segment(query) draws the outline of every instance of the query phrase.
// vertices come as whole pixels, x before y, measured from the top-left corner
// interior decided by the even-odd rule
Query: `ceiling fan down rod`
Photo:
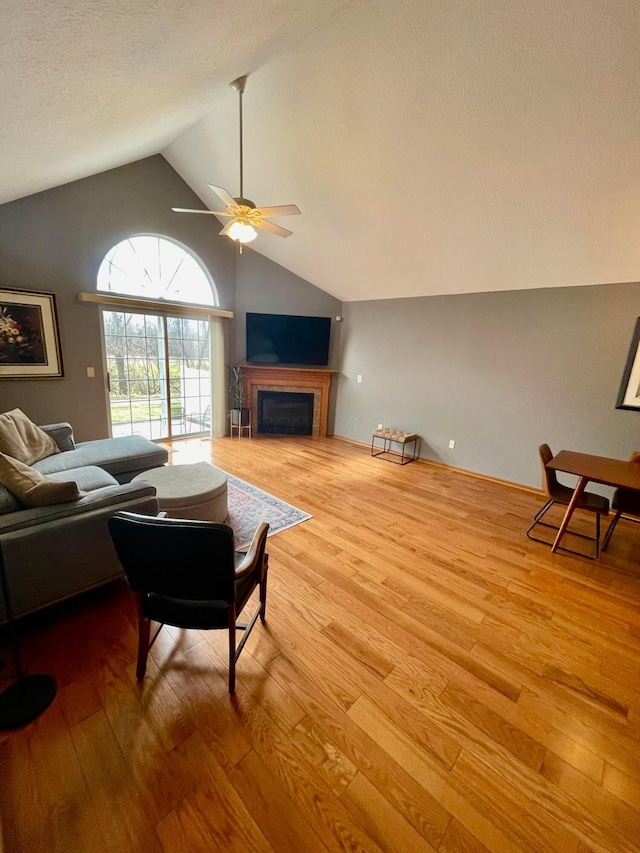
[[[230,83],[231,88],[235,89],[239,94],[239,152],[240,174],[240,200],[244,199],[243,184],[243,95],[247,79],[247,75],[243,75]]]

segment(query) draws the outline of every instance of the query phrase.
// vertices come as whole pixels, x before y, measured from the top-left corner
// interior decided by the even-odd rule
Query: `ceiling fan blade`
[[[228,207],[236,205],[235,199],[223,188],[219,187],[209,184],[209,188],[215,193],[224,204],[224,205]]]
[[[263,219],[261,219],[251,223],[254,227],[263,229],[278,236],[285,238],[291,236],[293,232],[278,225]]]
[[[225,212],[224,214],[220,214],[220,212],[213,211],[207,210],[193,209],[189,209],[177,208],[175,207],[171,209],[175,212],[182,212],[202,214],[221,215],[229,215]]]
[[[296,205],[292,204],[288,205],[284,205],[271,207],[262,207],[258,208],[259,212],[262,217],[274,217],[296,215],[301,215],[301,210]]]

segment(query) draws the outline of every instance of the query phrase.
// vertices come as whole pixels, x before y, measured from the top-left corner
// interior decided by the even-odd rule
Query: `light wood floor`
[[[174,463],[203,458],[313,514],[313,519],[269,539],[270,575],[266,626],[258,624],[239,662],[237,694],[228,696],[224,634],[165,629],[152,652],[148,676],[141,688],[135,682],[136,630],[131,594],[120,582],[53,609],[26,624],[23,646],[29,672],[48,671],[59,683],[55,702],[39,719],[18,732],[0,734],[0,802],[6,851],[244,851],[393,851],[582,853],[640,851],[640,526],[621,521],[608,552],[597,562],[559,554],[526,539],[525,530],[542,501],[535,494],[419,462],[402,467],[370,457],[366,448],[332,439],[230,438],[174,445]]]

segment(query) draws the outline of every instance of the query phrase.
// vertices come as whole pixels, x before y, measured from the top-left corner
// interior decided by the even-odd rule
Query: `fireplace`
[[[286,367],[275,365],[256,365],[242,364],[242,371],[246,384],[246,400],[251,410],[251,422],[257,426],[259,417],[258,406],[258,396],[259,392],[302,393],[313,395],[313,414],[311,435],[317,437],[326,437],[329,403],[329,394],[332,377],[338,371],[331,368],[318,368]]]
[[[271,391],[258,390],[257,399],[257,432],[261,434],[292,435],[313,435],[314,393]]]

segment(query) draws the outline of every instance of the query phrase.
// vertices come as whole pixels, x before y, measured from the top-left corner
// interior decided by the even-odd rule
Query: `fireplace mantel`
[[[246,386],[246,399],[251,410],[252,423],[257,425],[257,395],[259,390],[272,391],[313,391],[314,396],[313,436],[323,437],[327,435],[329,393],[332,378],[338,371],[331,368],[299,367],[268,365],[258,365],[243,363],[241,366]]]

